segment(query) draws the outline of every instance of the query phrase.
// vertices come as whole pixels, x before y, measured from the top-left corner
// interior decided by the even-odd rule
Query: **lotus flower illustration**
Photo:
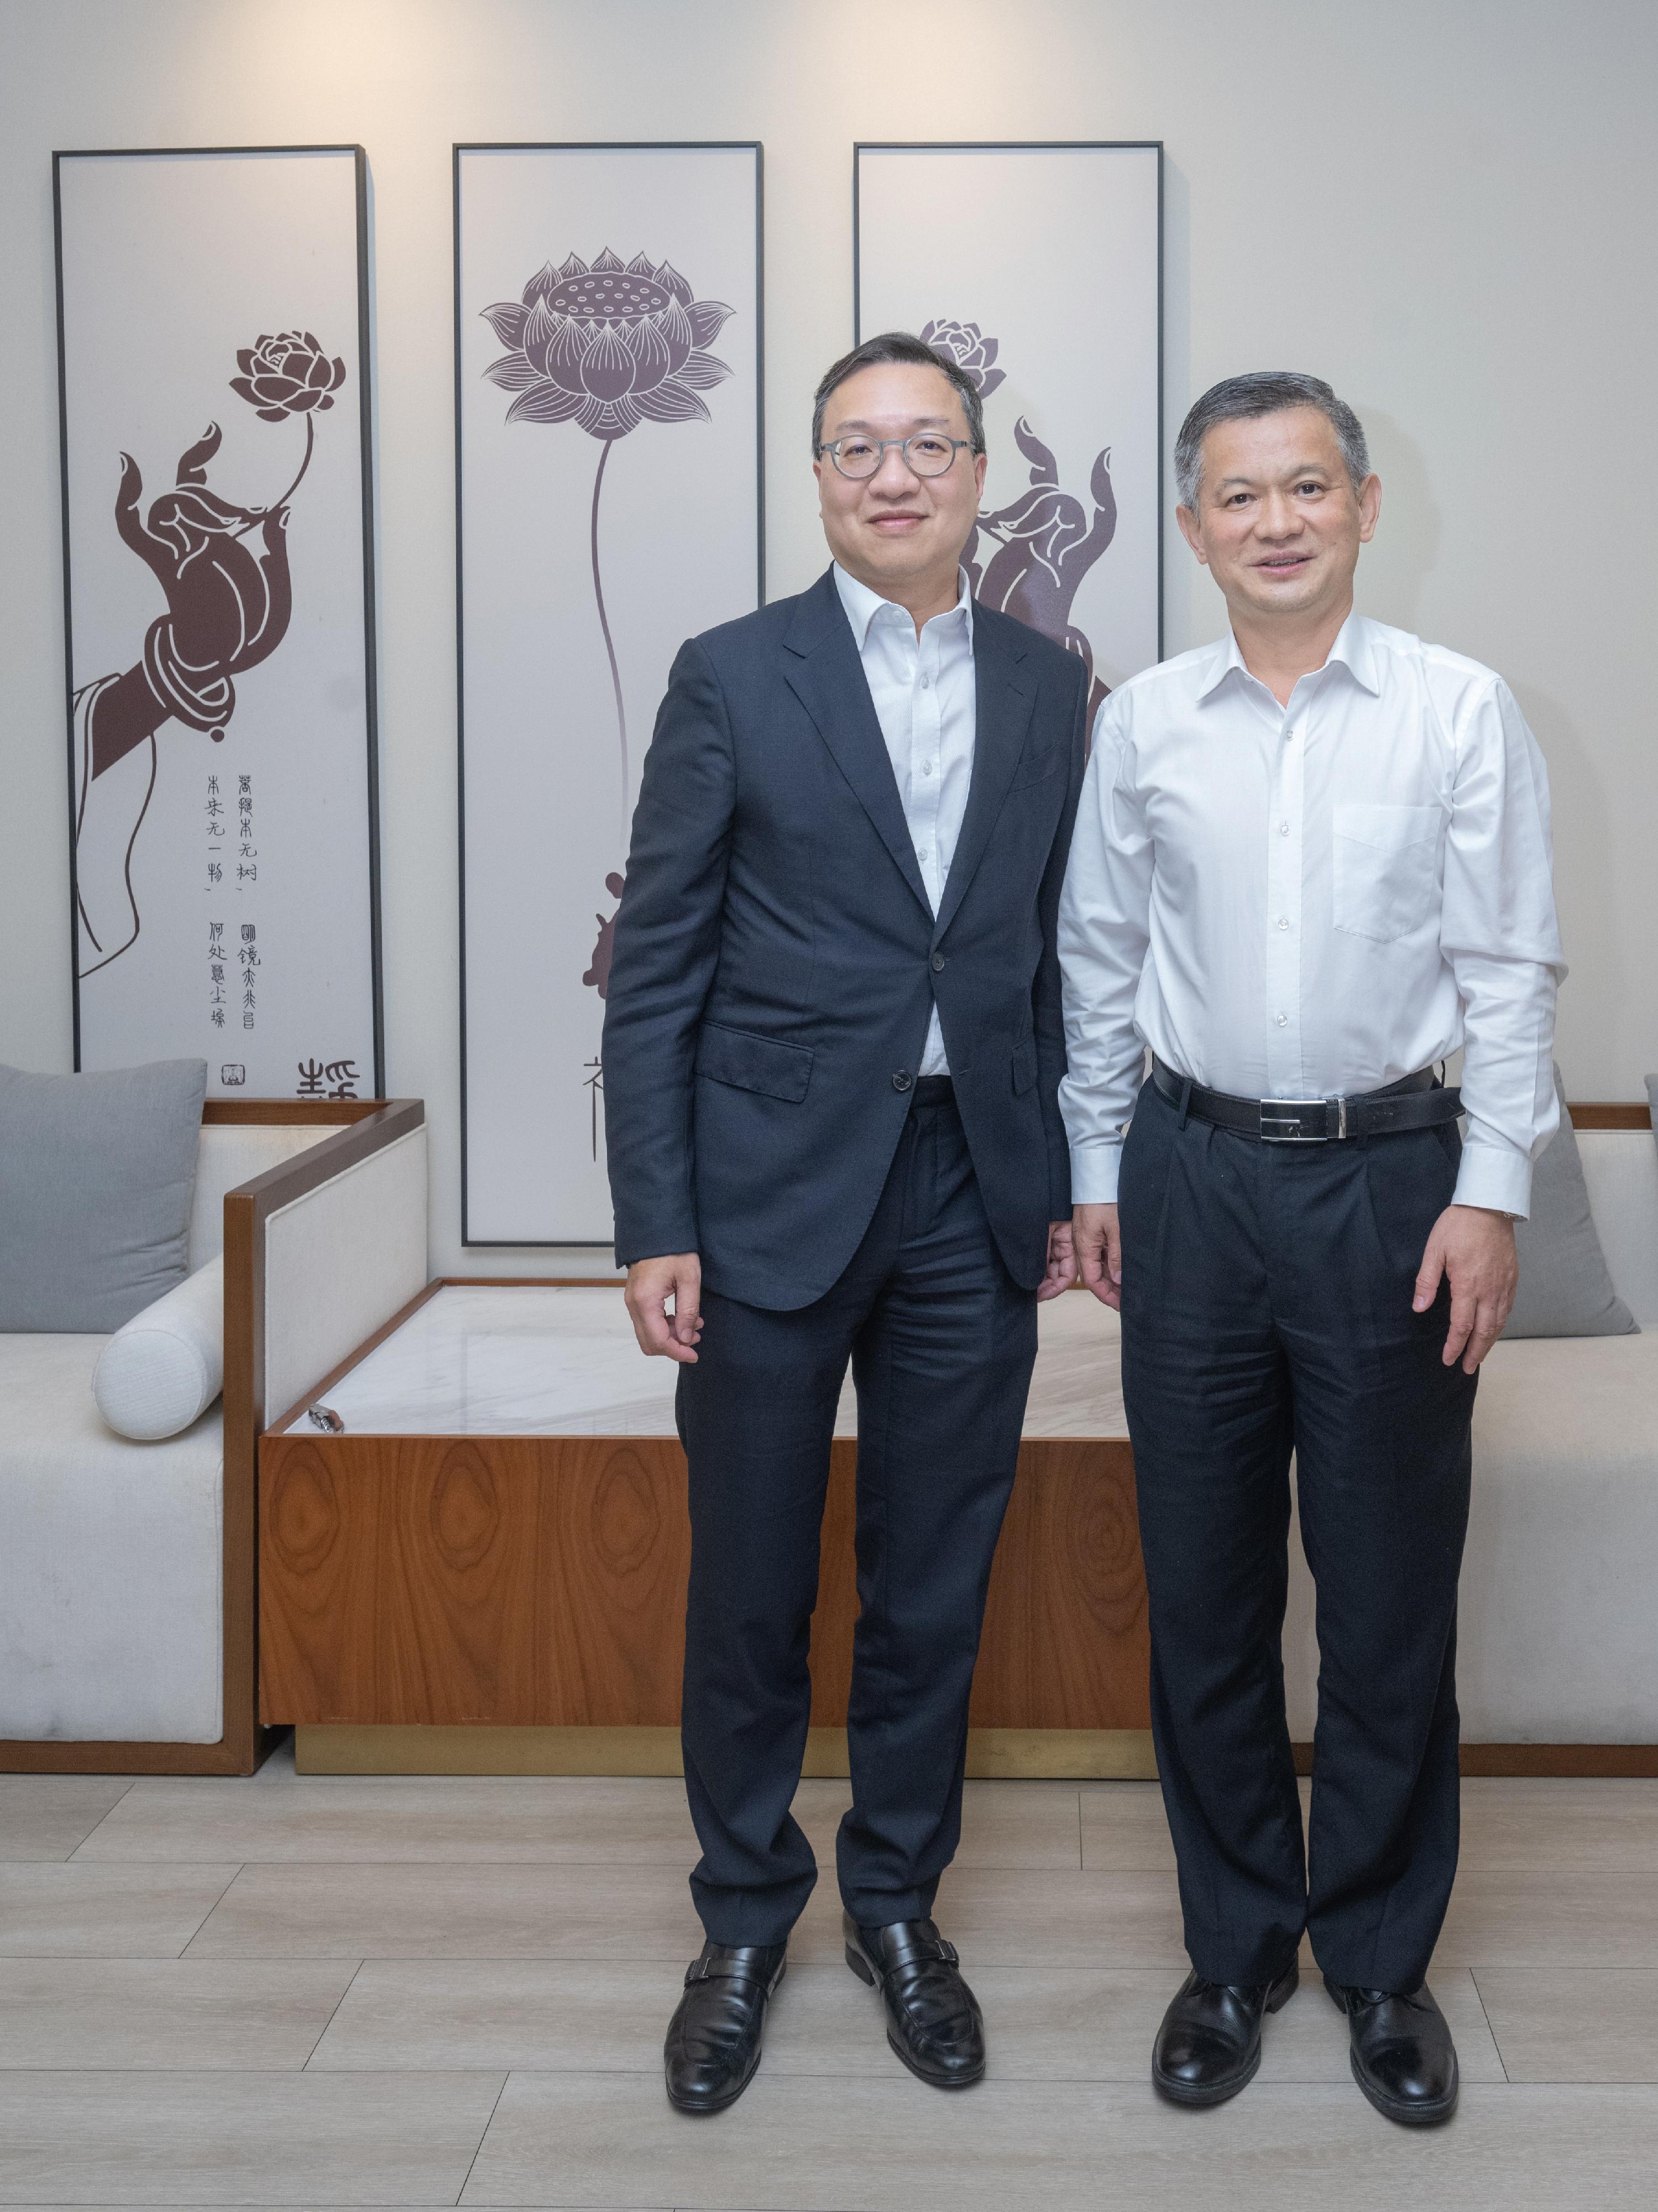
[[[598,502],[611,446],[647,421],[667,424],[713,419],[701,394],[732,374],[729,367],[706,350],[735,311],[722,303],[696,300],[690,284],[665,259],[656,264],[642,253],[625,264],[606,246],[591,264],[573,253],[556,267],[550,261],[525,285],[519,301],[498,303],[480,311],[508,351],[483,372],[490,381],[514,395],[506,423],[555,424],[569,422],[602,442],[590,510],[590,550],[596,605],[611,675],[620,745],[623,813],[625,824],[629,787],[629,747],[623,690],[603,592],[598,550]],[[594,958],[582,981],[604,995],[609,971],[608,924],[601,918]],[[610,875],[606,887],[617,896],[621,878]]]
[[[956,361],[975,385],[981,400],[986,399],[1005,380],[1005,372],[993,366],[999,354],[999,340],[982,337],[980,325],[947,319],[928,321],[920,333],[922,342]]]
[[[607,247],[590,265],[574,253],[557,269],[549,264],[525,286],[520,302],[494,305],[482,312],[509,352],[483,372],[491,381],[516,394],[507,421],[555,423],[568,421],[608,443],[647,420],[665,423],[711,418],[699,394],[730,376],[730,368],[705,351],[734,311],[720,303],[695,301],[690,285],[665,261],[655,266],[642,253],[626,264]]]
[[[333,394],[345,380],[346,372],[343,358],[328,359],[319,342],[310,333],[289,331],[277,335],[262,334],[254,348],[240,349],[235,358],[242,374],[230,381],[233,390],[256,407],[262,419],[279,422],[290,414],[331,409]]]

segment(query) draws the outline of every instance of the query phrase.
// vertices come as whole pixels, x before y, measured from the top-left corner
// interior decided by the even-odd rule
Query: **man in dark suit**
[[[684,2111],[718,2111],[739,2096],[758,2063],[766,2004],[817,1874],[811,1846],[792,1816],[810,1718],[809,1638],[835,1412],[849,1360],[859,1399],[857,1626],[848,1730],[853,1802],[836,1842],[848,1965],[884,1995],[892,2049],[925,2081],[964,2087],[984,2071],[980,2010],[930,1912],[958,1838],[969,1699],[992,1559],[1010,1491],[1036,1342],[1035,1304],[1072,1278],[1068,1151],[1055,1094],[1066,1066],[1054,931],[1084,751],[1084,665],[1023,624],[972,604],[960,565],[987,467],[979,392],[964,372],[911,336],[887,333],[837,362],[817,389],[812,446],[832,568],[811,589],[687,642],[676,660],[645,768],[609,986],[603,1059],[617,1257],[641,1347],[679,1362],[677,1421],[688,1458],[693,1535],[682,1731],[688,1792],[703,1856],[690,1881],[708,1938],[667,2035],[667,2094]]]

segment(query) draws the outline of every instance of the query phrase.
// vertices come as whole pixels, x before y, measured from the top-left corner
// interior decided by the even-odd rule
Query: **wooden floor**
[[[1268,2027],[1261,2075],[1238,2100],[1206,2114],[1169,2109],[1149,2089],[1146,2058],[1157,2018],[1185,1967],[1169,1844],[1155,1784],[969,1784],[963,1849],[938,1905],[987,2015],[990,2078],[956,2098],[916,2083],[887,2051],[877,2001],[842,1965],[832,1872],[798,1929],[759,2078],[737,2108],[710,2122],[673,2115],[659,2086],[660,2037],[699,1938],[684,1881],[694,1849],[680,1783],[663,1780],[298,1779],[282,1753],[250,1782],[0,1777],[0,2205],[521,2206],[785,2212],[1070,2212],[1070,2208],[1454,2212],[1603,2212],[1658,2202],[1658,1781],[1468,1781],[1462,1871],[1431,1981],[1458,2036],[1466,2089],[1448,2128],[1408,2134],[1374,2115],[1349,2078],[1344,2024],[1314,1978]],[[845,1784],[807,1782],[797,1808],[828,1868]]]

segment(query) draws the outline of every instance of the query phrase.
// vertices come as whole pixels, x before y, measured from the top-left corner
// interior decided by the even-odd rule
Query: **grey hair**
[[[836,361],[823,376],[815,392],[811,435],[814,459],[822,452],[822,433],[827,402],[840,386],[863,369],[878,365],[904,364],[935,367],[948,380],[960,398],[969,428],[972,451],[977,455],[986,451],[982,403],[978,386],[958,362],[911,333],[892,331],[870,337]]]
[[[1201,481],[1202,446],[1206,432],[1224,421],[1254,418],[1300,407],[1313,407],[1331,422],[1355,492],[1371,471],[1364,430],[1352,409],[1335,395],[1329,383],[1311,375],[1291,371],[1260,371],[1237,375],[1216,383],[1192,405],[1175,441],[1174,462],[1179,503],[1195,513]]]

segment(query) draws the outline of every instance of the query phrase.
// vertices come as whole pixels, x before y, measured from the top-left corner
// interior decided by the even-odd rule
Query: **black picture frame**
[[[853,293],[853,345],[861,343],[860,161],[865,153],[1139,152],[1155,154],[1157,187],[1157,356],[1158,476],[1161,483],[1165,461],[1165,143],[1160,139],[1096,141],[1071,139],[1017,141],[857,141],[853,144],[852,179]],[[1157,516],[1157,651],[1160,660],[1166,653],[1163,570],[1166,551],[1166,502],[1159,497]]]
[[[452,180],[454,405],[457,845],[459,930],[461,1245],[468,1249],[610,1249],[610,1239],[474,1238],[470,1227],[466,945],[465,611],[462,409],[463,386],[461,277],[461,168],[463,155],[477,153],[749,151],[755,160],[756,500],[756,606],[766,605],[764,148],[760,139],[656,141],[470,141],[452,143]]]
[[[355,143],[57,149],[52,154],[52,204],[58,407],[65,701],[70,843],[69,905],[74,1069],[82,1068],[81,1003],[76,952],[78,921],[76,840],[76,788],[74,728],[74,666],[69,430],[62,185],[64,163],[80,161],[349,155],[353,158],[356,222],[358,392],[362,550],[364,675],[370,964],[374,1068],[373,1096],[386,1096],[386,1068],[380,866],[374,487],[369,183],[366,149]]]

